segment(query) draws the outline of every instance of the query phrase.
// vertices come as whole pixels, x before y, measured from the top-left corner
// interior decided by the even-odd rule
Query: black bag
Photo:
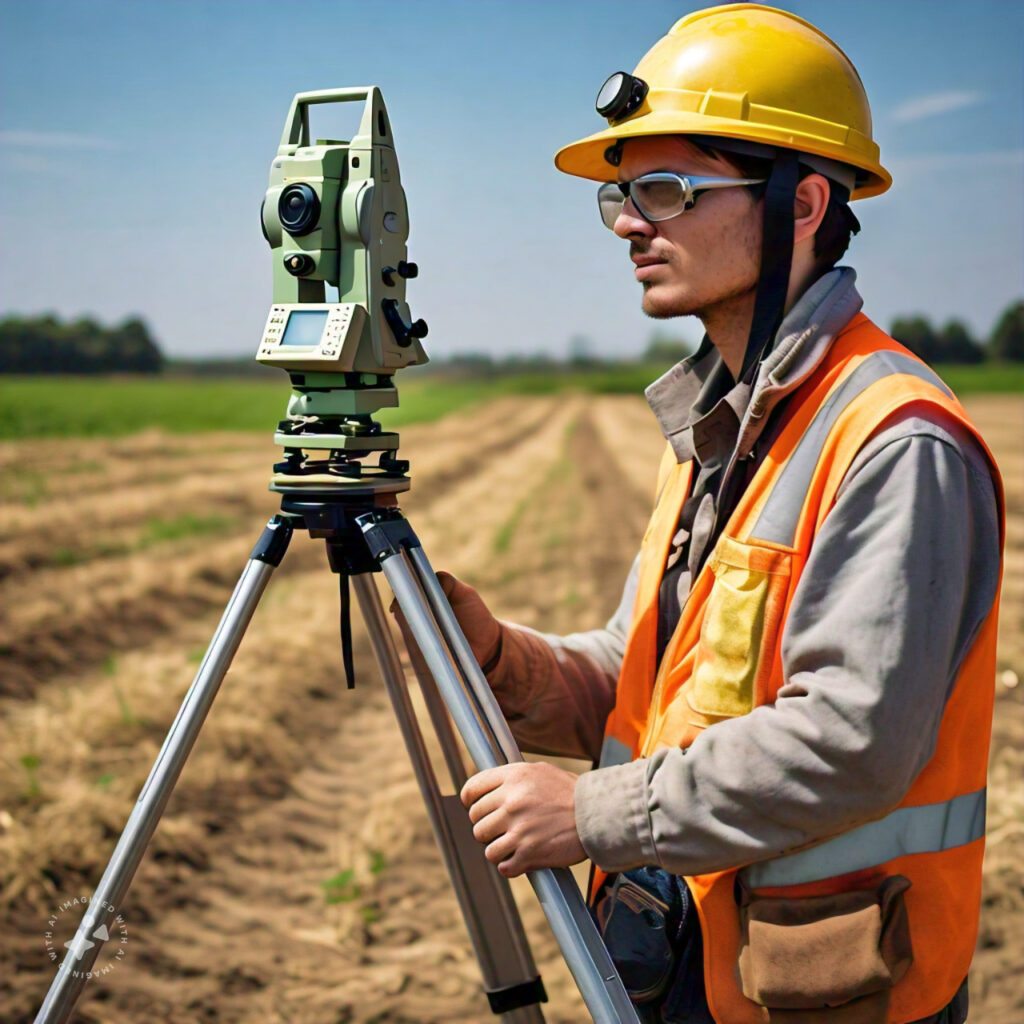
[[[605,943],[627,991],[645,1024],[715,1024],[707,1007],[703,970],[703,945],[696,907],[684,880],[657,867],[641,867],[617,875],[596,902],[595,915]]]

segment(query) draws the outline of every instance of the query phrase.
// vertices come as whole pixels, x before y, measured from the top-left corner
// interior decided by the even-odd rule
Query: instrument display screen
[[[290,314],[280,345],[285,346],[308,347],[313,348],[319,346],[322,334],[328,318],[328,310],[302,311],[293,310]]]

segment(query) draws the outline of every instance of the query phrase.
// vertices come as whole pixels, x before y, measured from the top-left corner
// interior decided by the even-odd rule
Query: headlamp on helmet
[[[597,113],[612,124],[627,117],[639,109],[647,94],[649,87],[645,81],[629,73],[620,71],[613,74],[606,80],[599,91],[595,103]]]

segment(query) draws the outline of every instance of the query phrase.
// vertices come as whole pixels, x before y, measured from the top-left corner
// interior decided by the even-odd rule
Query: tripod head
[[[285,448],[285,460],[276,465],[270,489],[285,492],[393,492],[408,489],[407,463],[397,459],[398,434],[383,431],[371,415],[380,409],[399,405],[392,377],[398,369],[428,361],[420,341],[428,332],[423,319],[412,321],[405,299],[405,281],[418,275],[416,264],[407,262],[408,212],[387,112],[379,88],[370,87],[298,93],[292,101],[261,209],[262,230],[273,252],[273,302],[256,358],[259,362],[287,369],[293,387],[285,418],[279,425],[274,441]],[[351,141],[310,139],[309,105],[361,101],[364,105],[358,132]],[[379,452],[377,467],[363,465],[364,458]],[[337,302],[327,301],[327,286],[337,290]]]

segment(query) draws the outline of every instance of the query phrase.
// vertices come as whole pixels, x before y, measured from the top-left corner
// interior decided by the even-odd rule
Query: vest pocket
[[[701,626],[691,686],[687,695],[689,706],[699,714],[713,718],[735,717],[750,712],[754,706],[774,699],[774,694],[763,693],[772,672],[780,623],[785,607],[791,573],[792,552],[741,542],[723,535],[707,563],[714,579]]]
[[[826,1020],[844,1024],[873,1024],[884,1019],[891,989],[908,970],[913,960],[904,894],[912,883],[903,875],[893,875],[873,889],[793,899],[754,896],[744,887],[740,910],[741,937],[739,967],[743,995],[773,1012],[768,1016],[772,1024],[820,1024]],[[822,1009],[833,1011],[822,1016]]]

